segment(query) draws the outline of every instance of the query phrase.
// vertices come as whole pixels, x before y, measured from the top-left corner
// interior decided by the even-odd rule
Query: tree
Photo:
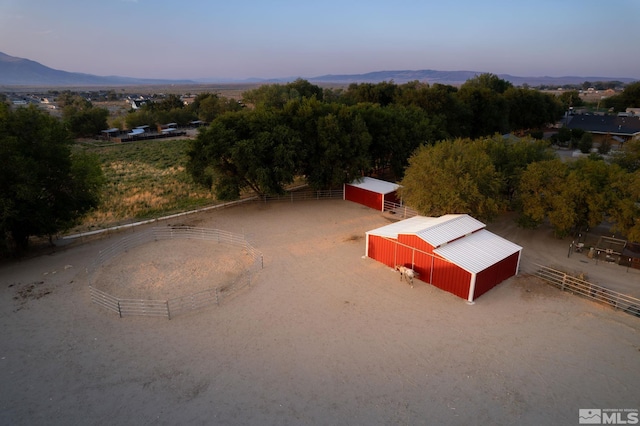
[[[526,138],[520,139],[515,142],[496,134],[493,138],[485,140],[486,151],[491,158],[496,170],[501,176],[504,183],[502,197],[505,202],[510,203],[514,208],[518,203],[518,186],[520,182],[522,174],[529,164],[540,161],[550,160],[556,157],[555,153],[549,149],[549,144],[545,141],[533,140]]]
[[[490,73],[482,73],[484,74],[476,75],[475,77],[468,80],[463,84],[461,88],[484,88],[496,93],[501,94],[505,93],[508,89],[513,88],[513,84],[506,80],[500,79],[497,75]]]
[[[584,132],[580,137],[577,144],[578,147],[582,153],[589,153],[591,150],[593,146],[593,137],[592,133]]]
[[[264,110],[251,111],[229,112],[215,119],[210,126],[201,131],[191,144],[188,155],[187,169],[197,182],[215,190],[216,195],[219,199],[228,200],[239,198],[244,190],[249,189],[258,195],[265,195],[282,193],[285,185],[292,182],[296,173],[297,157],[296,148],[300,143],[298,134],[287,126],[279,123],[277,115]]]
[[[609,190],[613,192],[612,197],[612,201],[609,212],[610,219],[613,223],[612,231],[626,236],[629,241],[640,242],[640,170],[629,173],[620,168],[614,169],[611,175]]]
[[[640,140],[636,139],[637,140],[631,140],[625,143],[623,149],[616,152],[612,157],[612,162],[618,165],[630,173],[640,170]]]
[[[499,195],[502,189],[502,180],[485,148],[481,140],[456,139],[455,141],[444,141],[432,146],[421,146],[411,157],[399,192],[406,203],[425,215],[436,216],[452,213],[466,213],[481,219],[490,220],[497,215],[502,208]]]
[[[626,86],[624,90],[621,94],[615,95],[607,98],[602,102],[606,108],[614,108],[615,111],[623,111],[627,108],[636,108],[640,107],[640,82],[635,82]]]
[[[368,103],[378,104],[382,106],[386,106],[394,103],[396,95],[398,91],[398,86],[392,81],[388,82],[384,81],[376,84],[372,83],[352,83],[344,94],[345,98],[349,104]]]
[[[566,183],[567,165],[558,159],[543,161],[531,163],[522,174],[518,189],[522,205],[522,215],[519,221],[520,225],[530,227],[536,227],[548,219],[558,235],[565,235],[576,223],[575,212],[570,200],[565,200],[563,192]]]
[[[109,115],[109,111],[105,108],[100,108],[94,107],[90,101],[78,95],[74,95],[69,92],[64,92],[58,99],[60,106],[61,104],[63,121],[74,137],[85,137],[94,136],[98,134],[107,127],[107,119]]]
[[[546,220],[553,226],[555,234],[561,237],[567,235],[573,231],[599,225],[616,202],[615,193],[609,190],[611,180],[616,170],[611,168],[603,161],[590,158],[582,158],[574,162],[567,164],[557,159],[532,163],[523,174],[519,187],[522,203],[523,222],[537,225]]]
[[[299,78],[292,82],[286,85],[287,88],[295,90],[301,98],[310,98],[314,97],[319,100],[323,100],[323,89],[316,85],[311,84],[309,81]]]
[[[306,159],[306,168],[302,171],[307,177],[307,181],[314,189],[321,189],[334,188],[363,175],[370,167],[369,146],[371,138],[363,119],[348,107],[342,106],[334,112],[319,118],[317,126],[318,139],[316,148],[312,150],[313,156]]]
[[[566,112],[567,111],[574,107],[579,107],[584,105],[584,103],[578,92],[575,90],[571,90],[569,91],[564,91],[559,97],[562,106],[562,110]]]
[[[11,247],[17,251],[26,250],[30,236],[52,236],[71,227],[87,212],[98,205],[100,193],[104,180],[98,161],[94,158],[78,153],[72,154],[70,135],[60,121],[34,107],[20,108],[13,112],[0,104],[0,157],[3,163],[0,169],[0,231],[5,247]]]
[[[505,91],[504,96],[508,106],[509,116],[509,126],[511,130],[521,130],[539,128],[556,121],[562,114],[562,108],[560,103],[554,96],[542,93],[535,90],[514,88],[510,88]]]
[[[107,119],[109,115],[109,111],[105,108],[97,108],[92,106],[85,109],[79,109],[72,106],[64,108],[63,112],[64,122],[74,137],[87,137],[99,135],[101,131],[107,128]]]

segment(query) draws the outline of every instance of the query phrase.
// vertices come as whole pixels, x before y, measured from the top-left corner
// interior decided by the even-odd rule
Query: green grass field
[[[212,191],[195,184],[185,169],[189,139],[178,140],[154,140],[104,145],[98,142],[87,142],[77,145],[77,148],[96,155],[100,160],[107,182],[104,190],[102,203],[100,207],[86,216],[81,225],[73,230],[79,232],[108,227],[114,225],[139,220],[157,217],[172,213],[215,203],[215,197]]]

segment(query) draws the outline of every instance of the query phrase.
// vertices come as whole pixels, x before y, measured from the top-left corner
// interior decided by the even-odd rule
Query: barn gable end
[[[380,211],[384,211],[384,203],[386,200],[397,204],[398,198],[396,192],[400,185],[368,177],[364,177],[344,185],[344,199],[355,202]]]

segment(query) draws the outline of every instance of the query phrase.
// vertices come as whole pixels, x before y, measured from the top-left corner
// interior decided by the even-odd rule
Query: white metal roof
[[[377,193],[383,194],[387,194],[396,191],[400,186],[400,185],[393,183],[369,177],[365,177],[352,181],[349,185]]]
[[[438,247],[444,244],[452,241],[464,236],[485,228],[485,224],[466,214],[457,214],[459,215],[450,214],[441,216],[442,222],[434,225],[416,233],[416,235],[434,247]]]
[[[522,247],[484,229],[440,247],[434,250],[435,253],[452,262],[471,273],[476,273],[480,272],[517,252],[522,250]]]
[[[420,216],[416,216],[400,221],[366,232],[368,234],[392,238],[397,238],[399,234],[414,234],[428,227],[438,223],[439,218]]]
[[[437,247],[484,228],[485,224],[466,214],[450,214],[437,217],[415,216],[411,218],[390,224],[367,232],[367,234],[376,235],[397,239],[399,234],[411,234],[419,237],[434,247]]]

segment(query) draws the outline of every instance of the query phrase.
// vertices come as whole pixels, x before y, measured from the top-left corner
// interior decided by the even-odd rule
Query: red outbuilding
[[[452,214],[439,217],[417,216],[366,232],[366,256],[376,260],[390,267],[400,265],[412,268],[417,274],[417,278],[471,302],[506,279],[517,274],[522,247],[492,233],[485,229],[485,224],[465,214]]]
[[[369,177],[363,177],[348,184],[344,184],[344,199],[355,202],[380,211],[385,211],[384,205],[385,201],[397,204],[401,203],[396,192],[400,185],[385,181]]]

